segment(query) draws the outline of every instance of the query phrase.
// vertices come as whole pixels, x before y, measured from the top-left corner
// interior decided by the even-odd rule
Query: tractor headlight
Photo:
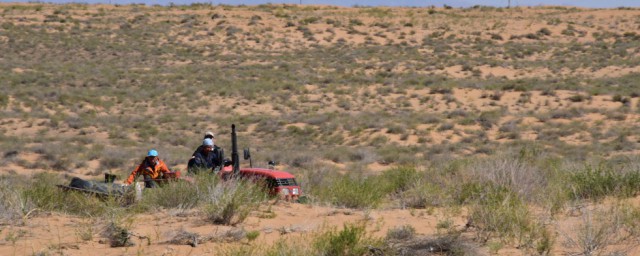
[[[289,195],[290,192],[288,188],[283,188],[281,191],[282,194],[285,195]]]
[[[297,188],[293,188],[292,190],[292,194],[295,195],[299,195],[299,189]]]

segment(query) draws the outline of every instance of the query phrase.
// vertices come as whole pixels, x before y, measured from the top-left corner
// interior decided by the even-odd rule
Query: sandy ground
[[[137,215],[130,218],[130,229],[139,237],[134,237],[135,246],[123,248],[111,248],[106,238],[100,234],[106,229],[107,220],[76,217],[58,213],[42,213],[23,220],[23,224],[7,223],[0,226],[0,255],[220,255],[225,249],[242,243],[251,245],[272,244],[279,239],[294,239],[348,223],[366,221],[367,231],[383,238],[389,229],[408,224],[415,228],[417,235],[434,235],[445,231],[437,228],[439,223],[452,221],[451,229],[463,230],[467,222],[466,209],[389,209],[359,210],[281,202],[271,202],[252,214],[245,222],[235,227],[209,224],[197,212],[187,211],[163,210],[157,213]],[[325,22],[312,23],[307,26],[314,34],[315,41],[306,39],[292,27],[283,26],[287,22],[273,14],[240,8],[228,10],[216,6],[214,10],[172,10],[171,20],[185,14],[195,14],[202,23],[202,31],[180,35],[180,41],[197,46],[212,44],[224,44],[227,38],[223,32],[202,38],[218,25],[210,18],[212,12],[224,15],[228,26],[235,26],[273,39],[271,44],[253,43],[244,32],[236,35],[245,47],[274,51],[286,51],[292,47],[308,47],[313,44],[325,45],[334,44],[343,38],[348,44],[360,44],[370,41],[383,45],[390,40],[416,46],[425,37],[439,31],[451,36],[468,36],[463,31],[484,31],[477,37],[488,40],[493,33],[508,38],[536,32],[543,28],[549,28],[553,33],[547,40],[562,42],[573,40],[583,43],[594,42],[593,36],[569,37],[560,33],[567,27],[552,25],[549,17],[565,20],[575,20],[575,29],[590,36],[604,28],[620,32],[637,32],[638,26],[626,21],[640,17],[640,10],[582,10],[578,12],[520,8],[505,14],[472,9],[464,13],[473,19],[457,19],[453,22],[428,15],[428,9],[390,9],[392,16],[379,18],[363,15],[357,9],[343,8],[308,7],[304,17],[318,17],[335,13],[346,13],[341,23],[349,24],[349,18],[358,17],[366,24],[381,22],[405,23],[428,24],[425,30],[404,26],[391,31],[375,26],[354,25],[354,29],[367,32],[361,34],[348,32],[346,28],[333,28]],[[470,89],[454,89],[448,94],[432,94],[429,89],[410,90],[404,95],[379,96],[382,102],[392,102],[400,97],[414,94],[418,97],[408,99],[411,111],[451,112],[455,110],[486,111],[504,108],[507,113],[487,134],[489,140],[507,142],[498,131],[500,125],[516,120],[531,128],[543,122],[568,122],[575,121],[601,125],[603,130],[616,126],[637,127],[640,118],[638,98],[631,98],[630,109],[620,120],[612,120],[600,113],[588,113],[574,120],[556,119],[548,121],[530,114],[574,107],[617,112],[623,103],[611,101],[611,95],[596,95],[582,102],[573,102],[568,99],[579,92],[557,90],[554,95],[545,95],[540,91],[532,91],[528,102],[519,102],[523,92]],[[541,212],[539,218],[545,218],[556,239],[555,255],[563,255],[576,250],[565,244],[569,238],[575,238],[589,213],[601,209],[608,210],[615,203],[606,202],[593,205],[588,204],[572,207],[552,218]],[[436,131],[435,125],[425,124],[416,128],[427,135],[410,134],[405,140],[384,130],[372,131],[367,136],[387,136],[390,141],[406,146],[419,144],[420,135],[435,144],[460,141],[471,131],[481,129],[477,124],[450,131]],[[195,247],[167,243],[183,231],[210,237],[222,237],[239,229],[261,232],[256,241],[248,241],[244,238],[234,242],[214,241],[204,242]],[[525,70],[509,66],[480,66],[481,78],[502,77],[509,79],[566,75],[567,69],[557,75],[545,67]],[[1,120],[7,136],[35,136],[47,127],[48,119],[30,119],[13,118]],[[41,155],[30,152],[18,152],[15,157],[21,160],[0,166],[0,174],[27,176],[49,170],[24,167],[38,161]],[[617,77],[640,72],[640,67],[624,67],[610,66],[594,70],[587,68],[577,70],[570,74],[596,78],[605,77]],[[52,14],[57,6],[43,6],[43,13],[14,12],[0,21],[10,21],[16,24],[41,24],[47,14]],[[308,101],[318,106],[318,113],[328,113],[339,109],[335,103],[325,104],[320,101],[325,97],[336,97],[321,91],[317,85],[305,85]],[[81,21],[85,16],[98,14],[100,8],[120,14],[129,19],[135,16],[128,8],[100,5],[81,11],[72,11],[69,15]],[[237,114],[258,113],[276,115],[280,114],[273,105],[248,102],[233,109]],[[426,71],[422,75],[445,75],[452,78],[468,78],[474,75],[457,65],[438,70]],[[88,178],[96,178],[93,172],[100,164],[96,159],[67,175]],[[587,133],[577,133],[559,139],[577,145],[592,143]],[[488,255],[526,255],[516,248],[506,247],[494,252],[485,247],[479,251]],[[45,132],[47,136],[72,137],[79,131],[50,129]],[[522,130],[520,139],[534,141],[539,135],[534,129]],[[381,172],[391,166],[376,161],[366,167],[372,172]],[[237,98],[215,97],[211,100],[218,104],[235,105]],[[106,142],[109,135],[94,128],[90,133],[100,142]],[[380,107],[377,102],[357,103],[359,110]],[[246,22],[256,15],[262,16],[256,25],[249,26]],[[627,255],[640,255],[640,249],[633,247],[626,251]],[[420,104],[418,98],[433,97],[429,105]],[[640,197],[634,197],[627,204],[639,207]],[[177,60],[166,65],[184,65],[190,62]],[[13,68],[10,72],[21,73],[29,71],[25,68]],[[548,56],[528,56],[531,60],[545,60]],[[444,9],[437,9],[443,15],[456,15]],[[214,106],[208,106],[195,113],[205,113]],[[362,34],[373,35],[377,33],[385,36],[370,38]],[[155,13],[158,19],[169,19],[161,13]],[[500,100],[490,99],[493,94],[501,94]],[[293,13],[282,7],[281,15]],[[10,40],[0,34],[0,43]],[[472,230],[462,233],[472,239]],[[100,113],[107,115],[117,114],[118,109],[113,109],[111,113]],[[622,250],[631,246],[627,243],[619,245]],[[306,124],[288,124],[302,128]],[[247,128],[247,132],[255,131],[255,126]],[[382,85],[372,85],[371,92]],[[245,65],[256,64],[249,61],[240,64]],[[10,97],[9,106],[16,107]],[[509,22],[500,21],[506,15]],[[434,49],[422,49],[429,54]],[[398,72],[402,72],[404,67],[396,67]],[[28,106],[18,106],[29,112]],[[639,51],[628,53],[637,56]],[[496,44],[507,43],[504,39]],[[405,39],[398,39],[401,33]]]
[[[461,217],[450,217],[451,213],[443,212],[439,209],[429,210],[355,210],[282,202],[272,202],[253,214],[243,223],[235,227],[209,224],[194,212],[187,211],[183,212],[162,211],[151,215],[140,215],[132,217],[130,229],[136,237],[131,238],[136,246],[121,248],[111,248],[107,239],[99,234],[106,229],[106,221],[97,219],[83,218],[58,214],[47,214],[30,219],[23,225],[3,227],[1,236],[5,238],[0,245],[0,255],[27,255],[43,252],[61,253],[65,255],[85,255],[89,252],[105,255],[197,255],[217,255],[219,248],[232,245],[224,242],[204,242],[195,247],[188,245],[176,245],[170,243],[180,232],[184,231],[210,237],[223,237],[230,231],[242,229],[249,231],[260,231],[258,238],[251,242],[241,238],[242,243],[271,244],[279,239],[294,239],[298,236],[311,235],[317,232],[349,223],[366,222],[367,230],[376,236],[384,237],[388,229],[409,224],[415,228],[417,234],[427,235],[436,233],[436,225],[441,221],[452,220],[454,227],[462,227],[467,222]],[[94,233],[90,240],[81,238],[88,233]],[[15,241],[7,238],[16,236]]]

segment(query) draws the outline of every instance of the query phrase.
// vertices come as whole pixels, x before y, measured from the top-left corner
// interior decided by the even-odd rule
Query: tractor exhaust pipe
[[[232,149],[233,175],[236,176],[239,174],[240,170],[240,166],[238,150],[237,141],[237,137],[235,128],[235,124],[232,124],[231,141],[232,139]]]

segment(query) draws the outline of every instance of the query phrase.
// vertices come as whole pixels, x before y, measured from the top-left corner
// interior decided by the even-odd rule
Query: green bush
[[[521,200],[517,194],[504,187],[496,186],[486,186],[483,190],[481,195],[469,206],[469,220],[472,225],[478,229],[478,238],[482,241],[486,241],[492,237],[496,236],[502,239],[509,240],[514,239],[519,243],[536,237],[538,234],[534,232],[538,225],[531,220],[532,217],[525,203]]]
[[[208,184],[201,193],[203,193],[203,207],[207,219],[214,223],[228,225],[234,225],[244,221],[251,211],[255,210],[259,205],[267,199],[267,194],[262,185],[251,181],[236,179],[217,183]]]
[[[427,180],[424,178],[420,178],[413,181],[412,186],[408,190],[401,194],[399,200],[402,208],[406,207],[413,208],[425,208],[431,206],[437,207],[446,205],[450,202],[451,196],[447,194],[448,191],[446,186],[437,180]]]
[[[313,242],[313,248],[316,250],[315,255],[339,256],[350,256],[348,255],[357,256],[366,255],[369,246],[377,247],[382,244],[381,240],[367,236],[364,223],[358,223],[356,224],[345,224],[342,230],[338,231],[334,229],[329,230],[324,233],[319,235]]]
[[[4,95],[0,95],[0,107],[4,107],[8,106],[9,100],[9,99],[8,95],[2,94]]]
[[[146,204],[150,206],[159,206],[167,208],[190,209],[196,207],[201,202],[198,186],[185,181],[180,182],[172,182],[153,189],[146,190],[143,199],[143,204]]]
[[[0,177],[0,220],[7,221],[14,221],[24,217],[24,216],[36,209],[37,206],[26,197],[22,191],[22,185],[19,184],[20,181],[12,177]]]
[[[288,237],[283,237],[274,243],[270,248],[266,249],[264,255],[269,256],[280,256],[291,255],[289,256],[298,255],[318,255],[313,253],[314,249],[305,242],[308,242],[303,240],[297,239],[291,239]],[[257,255],[261,255],[258,252]],[[251,255],[256,255],[255,253]]]
[[[380,179],[374,176],[366,177],[359,175],[350,176],[346,175],[338,175],[331,179],[324,181],[326,185],[317,189],[315,196],[317,196],[319,200],[332,203],[337,206],[352,208],[374,208],[379,205],[387,194],[387,191],[383,191],[384,183],[380,182]]]
[[[524,199],[530,199],[539,191],[543,189],[546,183],[546,180],[541,170],[529,163],[514,158],[514,156],[501,154],[496,156],[475,160],[473,165],[467,166],[470,173],[470,178],[477,180],[483,183],[504,187],[512,191],[517,191],[518,195]]]
[[[385,240],[407,240],[412,239],[415,235],[415,228],[412,226],[407,224],[402,226],[396,227],[388,230],[386,235]]]
[[[477,182],[466,182],[454,188],[453,189],[453,198],[455,203],[462,204],[470,203],[478,199],[479,199],[483,192],[483,190],[488,184]]]
[[[286,238],[282,238],[266,248],[262,248],[254,245],[248,246],[244,245],[239,247],[234,247],[229,251],[222,254],[227,255],[262,255],[271,256],[294,255],[322,255],[331,256],[354,255],[369,255],[370,248],[384,248],[383,240],[369,236],[366,232],[365,223],[357,223],[353,224],[345,224],[342,230],[338,230],[334,227],[315,233],[309,237],[299,237],[295,239]]]
[[[405,166],[403,167],[398,167],[387,170],[382,173],[378,178],[383,186],[382,190],[390,192],[400,193],[409,190],[412,185],[420,178],[420,173],[413,167],[409,167]]]
[[[640,189],[640,170],[631,171],[623,173],[615,170],[611,167],[603,164],[594,167],[589,165],[571,173],[567,187],[567,191],[573,199],[600,199],[607,196],[618,196],[627,197],[635,195]]]

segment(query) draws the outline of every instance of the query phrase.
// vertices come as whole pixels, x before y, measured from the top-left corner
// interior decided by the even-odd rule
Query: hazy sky
[[[329,5],[352,6],[358,5],[363,6],[431,6],[429,5],[441,6],[445,4],[456,7],[466,7],[475,5],[506,6],[509,0],[398,0],[394,1],[382,0],[217,0],[213,1],[203,0],[198,1],[180,0],[163,0],[157,1],[139,0],[49,0],[40,2],[65,3],[71,2],[84,3],[104,3],[119,4],[142,3],[150,5],[157,4],[166,5],[170,3],[181,4],[188,4],[196,2],[204,3],[237,5],[242,4],[250,5],[270,3],[279,4],[283,3],[290,4],[324,4]],[[555,5],[562,5],[588,7],[600,8],[629,7],[640,7],[640,0],[511,0],[511,6],[518,6]],[[31,1],[9,0],[0,0],[0,2],[29,2]]]

